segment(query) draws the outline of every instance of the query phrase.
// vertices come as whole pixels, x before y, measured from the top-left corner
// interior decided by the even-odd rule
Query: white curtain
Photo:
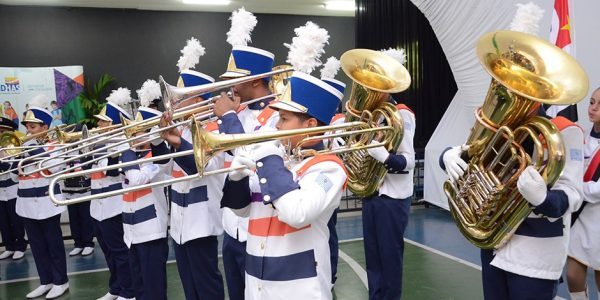
[[[429,21],[447,58],[457,84],[458,90],[454,98],[429,141],[425,149],[424,190],[424,197],[426,201],[444,208],[448,209],[447,200],[442,188],[446,175],[439,166],[439,155],[446,147],[458,145],[465,142],[474,123],[474,110],[482,104],[489,85],[491,78],[480,65],[475,53],[475,46],[480,36],[488,32],[503,29],[508,29],[516,10],[516,3],[530,2],[526,0],[516,1],[476,0],[411,0],[424,14]],[[545,14],[540,26],[540,37],[548,36],[553,0],[533,1],[545,10]]]

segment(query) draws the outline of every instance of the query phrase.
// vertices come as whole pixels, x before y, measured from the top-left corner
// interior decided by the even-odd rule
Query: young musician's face
[[[197,96],[199,97],[194,97],[180,102],[175,105],[174,109],[183,108],[189,106],[198,102],[204,101],[206,99],[202,99],[204,98]]]
[[[590,122],[595,123],[600,123],[600,89],[596,89],[596,90],[592,95],[590,99],[588,110],[588,115]]]
[[[108,121],[100,120],[98,120],[97,124],[99,128],[104,128],[110,126],[112,122]]]
[[[47,125],[38,123],[27,122],[25,126],[26,126],[26,130],[28,134],[35,134],[40,133],[48,129]]]
[[[12,131],[5,128],[0,128],[0,134],[7,132],[11,132]]]
[[[240,97],[241,101],[245,101],[252,100],[254,97],[254,88],[260,84],[257,80],[254,80],[254,81],[242,83],[234,86],[233,89],[234,95]]]
[[[284,130],[299,129],[313,127],[317,127],[317,120],[314,118],[303,119],[296,114],[295,113],[283,110],[279,110],[279,120],[276,126],[277,130]],[[296,136],[291,138],[290,139],[290,147],[295,148],[298,144],[305,136]]]

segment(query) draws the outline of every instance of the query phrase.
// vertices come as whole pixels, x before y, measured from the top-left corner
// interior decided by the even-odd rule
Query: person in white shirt
[[[66,265],[66,257],[60,222],[60,215],[66,208],[54,205],[48,196],[48,192],[50,180],[38,172],[27,176],[23,175],[19,177],[19,186],[17,194],[16,212],[22,219],[29,240],[39,276],[41,285],[26,295],[27,298],[37,298],[47,293],[46,298],[51,299],[57,298],[66,292],[69,288]],[[52,120],[52,116],[50,112],[42,108],[31,106],[27,112],[23,124],[27,129],[27,134],[38,134],[48,129]],[[47,137],[41,137],[24,144],[28,146],[40,145],[41,147],[26,153],[24,157],[41,154],[54,148]],[[50,156],[55,158],[48,161],[49,166],[58,163],[63,159],[55,157],[61,153],[55,152]],[[60,164],[43,172],[56,173],[64,167]],[[60,187],[55,186],[55,194],[61,199]],[[24,167],[24,172],[34,171],[35,166]]]
[[[576,300],[588,300],[590,292],[586,285],[587,269],[591,268],[594,273],[597,294],[600,299],[600,227],[597,220],[600,216],[600,185],[598,181],[600,177],[600,153],[599,149],[600,141],[600,87],[591,94],[588,110],[588,116],[593,125],[584,147],[584,157],[586,161],[586,171],[583,177],[584,181],[583,185],[584,201],[572,226],[567,261],[567,278],[571,299]]]
[[[558,117],[551,120],[561,132],[565,149],[565,165],[559,178],[553,186],[548,187],[539,172],[530,165],[520,175],[517,182],[518,190],[533,210],[527,218],[521,223],[507,243],[497,250],[482,249],[481,253],[484,299],[553,299],[556,294],[557,287],[567,256],[567,249],[569,238],[570,213],[576,211],[581,205],[583,194],[582,184],[583,172],[583,146],[584,138],[582,129],[564,117]],[[440,157],[440,166],[456,181],[463,174],[468,165],[461,157],[465,145],[446,148]],[[541,108],[540,115],[546,115]]]
[[[229,173],[224,190],[223,205],[232,208],[237,215],[249,217],[246,265],[246,282],[245,299],[332,299],[332,292],[328,221],[339,204],[347,179],[344,163],[336,155],[323,155],[297,160],[284,160],[283,149],[271,141],[248,146],[247,152],[237,150],[231,166],[244,166],[248,168]],[[269,106],[279,111],[278,130],[309,128],[328,124],[335,113],[343,94],[323,81],[305,73],[295,72],[290,79],[291,91],[286,98]],[[302,145],[302,149],[324,150],[323,142]],[[289,138],[290,147],[294,148],[304,136]],[[311,95],[302,92],[310,89]],[[262,194],[252,193],[257,189]],[[256,168],[256,173],[250,170]]]

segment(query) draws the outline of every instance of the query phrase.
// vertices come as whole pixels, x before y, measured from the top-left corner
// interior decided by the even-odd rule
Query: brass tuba
[[[448,198],[451,213],[462,234],[473,244],[484,249],[497,249],[503,246],[522,222],[531,212],[530,206],[518,191],[516,184],[518,177],[527,166],[532,165],[539,171],[549,187],[559,179],[565,163],[565,150],[560,132],[551,121],[535,115],[540,104],[564,105],[577,103],[586,95],[588,88],[588,78],[581,66],[568,54],[545,40],[524,33],[509,31],[497,31],[483,35],[477,44],[477,53],[480,63],[493,78],[483,105],[475,111],[476,122],[467,141],[468,168],[457,182],[449,181],[444,182],[444,191]],[[532,143],[534,151],[530,154],[523,145]]]
[[[388,126],[394,128],[394,133],[386,136],[384,142],[388,151],[395,152],[401,143],[403,135],[403,120],[396,115],[397,110],[395,106],[387,101],[390,94],[404,91],[410,86],[411,78],[405,67],[396,60],[381,52],[365,49],[354,49],[346,52],[340,57],[341,66],[344,72],[353,82],[350,97],[346,104],[345,122],[363,121],[375,124],[382,120]],[[348,189],[357,196],[365,197],[373,194],[378,189],[387,173],[385,166],[368,155],[366,149],[347,153],[342,156],[348,170]],[[352,136],[346,140],[346,144],[353,144],[356,137]]]

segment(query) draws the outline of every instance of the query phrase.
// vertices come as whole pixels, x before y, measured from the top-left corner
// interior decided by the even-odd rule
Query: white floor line
[[[340,250],[339,251],[339,257],[347,263],[356,274],[359,278],[365,287],[366,288],[368,288],[368,284],[367,275],[366,271],[357,262],[344,252]]]
[[[459,258],[438,250],[411,240],[404,238],[404,241],[408,243],[424,249],[457,262],[468,266],[478,270],[481,271],[481,266],[478,265]]]

